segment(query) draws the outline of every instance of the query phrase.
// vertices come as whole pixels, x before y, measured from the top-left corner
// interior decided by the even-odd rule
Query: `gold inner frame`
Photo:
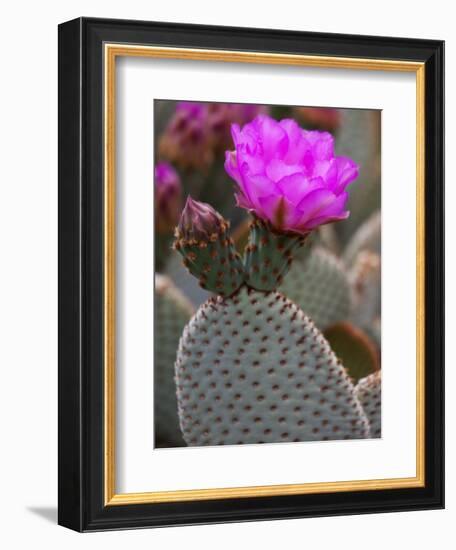
[[[425,172],[424,128],[425,120],[425,63],[376,59],[349,58],[267,53],[111,44],[104,44],[104,358],[104,485],[105,505],[118,505],[271,496],[420,487],[425,486],[424,459],[424,344],[425,301],[424,289],[425,250],[424,246],[425,228],[424,206]],[[416,322],[417,347],[416,352],[416,477],[327,482],[258,486],[116,494],[115,489],[115,261],[115,180],[116,60],[118,56],[252,63],[363,70],[414,72],[416,76],[416,175],[417,179],[416,244],[417,261],[416,266],[417,301]]]

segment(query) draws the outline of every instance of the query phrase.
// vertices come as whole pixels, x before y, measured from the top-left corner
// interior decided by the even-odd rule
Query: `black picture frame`
[[[444,507],[444,158],[444,42],[435,40],[333,34],[101,19],[80,18],[59,25],[59,404],[59,492],[58,524],[79,531],[89,531],[194,524],[432,509]],[[199,501],[106,506],[104,498],[103,406],[103,169],[103,44],[107,42],[292,54],[417,61],[425,64],[425,421],[425,487],[360,491]]]

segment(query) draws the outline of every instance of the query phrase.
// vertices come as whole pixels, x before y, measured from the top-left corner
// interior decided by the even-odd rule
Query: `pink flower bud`
[[[228,224],[220,214],[209,204],[193,200],[189,195],[181,215],[177,230],[178,237],[190,241],[207,242],[217,237],[227,229]]]

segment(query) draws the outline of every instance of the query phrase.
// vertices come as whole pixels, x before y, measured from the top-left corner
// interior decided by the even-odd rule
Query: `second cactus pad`
[[[250,289],[244,285],[230,298],[217,297],[209,299],[197,312],[185,328],[177,353],[176,374],[178,409],[182,433],[188,445],[211,445],[369,438],[369,423],[355,394],[354,386],[322,335],[303,311],[279,292],[261,292]]]
[[[351,303],[351,291],[349,279],[342,262],[332,253],[319,246],[316,246],[302,258],[298,256],[294,261],[288,274],[279,289],[304,310],[307,315],[313,320],[319,329],[323,330],[333,324],[347,319],[350,315]]]

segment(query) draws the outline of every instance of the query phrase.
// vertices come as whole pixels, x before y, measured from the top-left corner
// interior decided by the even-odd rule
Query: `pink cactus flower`
[[[259,105],[181,101],[176,105],[176,109],[159,141],[159,154],[184,170],[191,170],[195,169],[206,172],[214,160],[215,155],[224,151],[231,142],[230,128],[232,123],[244,124],[250,121],[256,116],[267,112],[266,107]]]
[[[158,232],[163,233],[172,232],[179,219],[182,207],[182,188],[179,176],[172,166],[165,162],[158,162],[155,167],[155,223]]]
[[[203,103],[182,101],[177,104],[176,109],[159,141],[159,154],[184,170],[198,169],[205,172],[213,161],[212,135],[207,123],[207,106]]]
[[[294,120],[284,119],[279,122],[269,116],[261,115],[241,128],[236,124],[232,124],[232,134],[235,150],[226,152],[225,169],[237,184],[236,200],[239,206],[248,210],[258,217],[270,223],[274,229],[280,232],[290,232],[305,235],[318,226],[347,218],[349,214],[345,207],[348,198],[347,187],[358,175],[358,166],[352,159],[334,155],[334,140],[331,134],[324,132],[302,130]]]

